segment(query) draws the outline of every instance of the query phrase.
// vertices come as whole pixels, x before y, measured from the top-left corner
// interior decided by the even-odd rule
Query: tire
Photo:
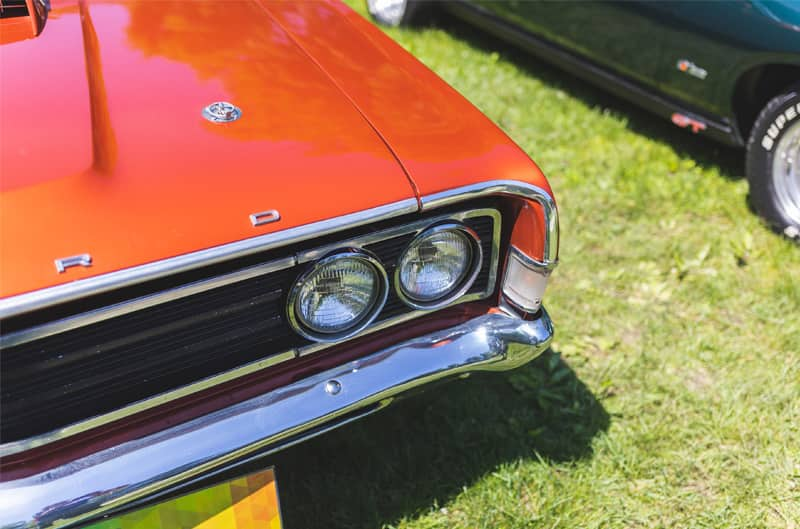
[[[367,7],[370,14],[376,22],[386,26],[394,27],[411,25],[417,21],[419,17],[420,7],[420,2],[416,0],[367,0]]]
[[[800,242],[800,85],[796,85],[768,102],[757,118],[747,144],[746,170],[750,188],[751,203],[758,213],[763,217],[775,228],[787,236]]]

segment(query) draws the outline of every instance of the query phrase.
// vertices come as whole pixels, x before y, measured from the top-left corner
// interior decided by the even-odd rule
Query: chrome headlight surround
[[[463,224],[456,222],[446,222],[431,226],[421,231],[404,249],[400,254],[394,274],[394,285],[397,296],[407,305],[413,308],[423,310],[433,310],[447,306],[465,294],[472,286],[479,273],[483,259],[483,254],[480,239],[475,231]],[[412,247],[419,244],[430,236],[445,231],[456,231],[465,236],[471,248],[471,261],[467,267],[467,271],[463,278],[449,291],[434,300],[424,300],[416,299],[404,290],[400,277],[401,271],[400,264],[403,258]]]
[[[288,321],[293,330],[302,336],[312,341],[327,343],[334,342],[349,338],[359,333],[371,324],[384,307],[388,295],[389,285],[387,274],[383,266],[375,256],[365,250],[356,248],[346,248],[332,252],[316,262],[297,279],[290,290],[286,306],[286,312]],[[359,318],[355,320],[352,325],[341,331],[328,333],[314,330],[306,323],[298,313],[297,305],[301,288],[305,285],[306,281],[321,270],[335,262],[344,259],[356,259],[368,265],[374,272],[377,285],[377,291],[371,307]]]

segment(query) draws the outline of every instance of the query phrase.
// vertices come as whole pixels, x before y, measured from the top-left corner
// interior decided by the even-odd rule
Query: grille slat
[[[124,347],[125,344],[103,350],[92,351],[98,355],[102,355],[103,373],[121,369],[131,373],[139,372],[151,367],[156,368],[161,367],[162,359],[151,354],[151,350],[171,350],[173,362],[178,362],[184,357],[191,355],[198,348],[195,344],[207,342],[228,328],[236,329],[240,333],[264,335],[269,329],[280,327],[280,317],[264,320],[259,314],[249,316],[247,320],[218,322],[201,330],[191,329],[176,335],[160,336],[157,340],[141,342],[129,348]],[[87,358],[83,358],[83,362],[71,362],[70,367],[53,369],[50,365],[44,369],[49,369],[48,384],[73,384],[78,377],[82,377],[81,383],[86,380],[85,369]],[[42,371],[34,372],[29,371],[24,373],[14,372],[4,380],[14,386],[34,388]],[[99,361],[89,357],[89,361]],[[100,373],[100,377],[108,376]]]
[[[293,332],[286,321],[284,312],[288,290],[307,265],[301,265],[228,284],[22,344],[2,349],[0,381],[0,441],[6,443],[45,433],[99,415],[105,414],[133,403],[311,343]],[[482,292],[487,289],[494,223],[491,216],[478,216],[463,221],[479,234],[485,258],[479,276],[470,292]],[[397,259],[416,231],[366,245],[384,265],[392,283]],[[392,284],[387,301],[376,321],[383,321],[411,310],[397,298]]]
[[[178,345],[187,332],[193,332],[204,323],[216,319],[217,321],[204,328],[206,333],[213,332],[214,328],[229,325],[235,314],[220,318],[220,313],[231,310],[229,305],[224,311],[215,312],[202,312],[190,316],[178,318],[167,324],[155,327],[151,326],[138,326],[132,329],[130,333],[122,337],[105,336],[95,337],[92,345],[87,346],[86,340],[82,344],[60,345],[47,356],[35,362],[32,360],[17,366],[12,371],[12,381],[24,382],[23,375],[37,376],[41,369],[58,369],[57,375],[63,375],[62,371],[69,372],[71,365],[80,368],[80,362],[88,360],[91,356],[102,355],[113,355],[122,349],[128,360],[132,359],[141,347],[167,347],[171,341]],[[269,297],[272,302],[280,298],[282,291],[275,291],[266,295],[257,297]],[[68,351],[70,354],[59,354],[53,359],[52,354],[59,351]],[[244,303],[251,304],[247,301],[239,302],[239,310]],[[278,318],[279,314],[269,314],[274,318]],[[264,315],[258,315],[258,320],[263,319]],[[202,339],[202,334],[193,337]],[[176,334],[165,335],[170,332]]]

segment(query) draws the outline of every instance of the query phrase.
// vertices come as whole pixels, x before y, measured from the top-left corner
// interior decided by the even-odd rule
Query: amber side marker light
[[[550,273],[555,263],[543,263],[535,257],[542,254],[543,248],[542,236],[544,223],[540,211],[527,204],[519,212],[512,233],[511,240],[502,287],[502,291],[506,299],[519,308],[527,312],[536,312],[540,307]]]

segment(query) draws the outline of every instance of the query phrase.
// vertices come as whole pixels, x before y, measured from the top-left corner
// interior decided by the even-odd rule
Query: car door
[[[778,19],[780,6],[800,14],[800,4],[795,0],[768,3],[742,0],[721,1],[694,0],[684,1],[660,2],[653,6],[664,26],[663,47],[664,51],[659,74],[659,88],[668,95],[682,101],[689,106],[702,109],[709,113],[721,116],[730,112],[731,96],[736,72],[741,71],[755,54],[768,54],[773,50],[791,49],[792,43],[797,44],[798,34],[793,31],[791,25]],[[782,58],[776,55],[773,60],[779,64]]]
[[[662,25],[659,19],[660,14],[651,3],[643,0],[612,1],[566,1],[556,2],[544,0],[512,0],[500,2],[493,0],[477,0],[476,4],[496,16],[539,37],[555,43],[615,73],[637,81],[643,84],[654,87],[661,57]]]

